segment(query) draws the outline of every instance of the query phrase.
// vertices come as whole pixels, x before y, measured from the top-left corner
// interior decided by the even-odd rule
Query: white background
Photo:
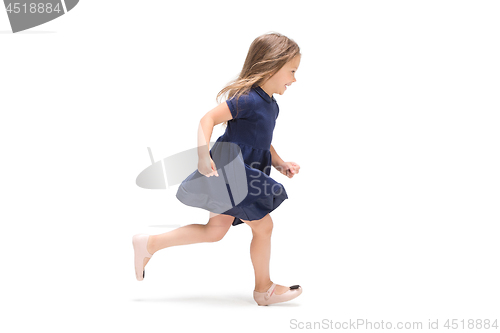
[[[426,329],[430,318],[442,327],[446,319],[499,319],[498,225],[500,221],[500,129],[499,3],[495,1],[97,1],[83,0],[65,16],[29,30],[12,35],[6,11],[0,11],[0,46],[1,232],[0,236],[2,325],[9,325],[9,332],[37,332],[49,328],[51,332],[178,332],[210,329],[225,332],[276,332],[292,330],[289,321],[345,321],[363,319],[375,322],[421,321]],[[172,247],[156,253],[147,267],[145,281],[135,281],[131,236],[137,233],[159,234],[173,229],[165,226],[208,222],[207,211],[185,206],[175,198],[177,186],[164,190],[145,190],[135,185],[136,176],[150,164],[147,146],[157,160],[195,146],[198,120],[216,105],[215,97],[221,88],[238,75],[253,38],[275,30],[297,41],[303,57],[294,84],[282,95],[275,95],[281,110],[272,142],[282,159],[300,164],[300,173],[290,180],[273,169],[271,176],[284,185],[290,198],[271,214],[274,222],[270,278],[280,285],[300,284],[305,292],[297,299],[280,305],[260,307],[253,301],[254,277],[249,252],[252,231],[246,224],[232,227],[221,242]],[[213,141],[224,132],[220,125],[214,128]]]

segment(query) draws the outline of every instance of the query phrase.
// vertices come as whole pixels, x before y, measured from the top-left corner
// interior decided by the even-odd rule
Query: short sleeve
[[[233,119],[244,118],[249,118],[251,115],[251,111],[255,104],[253,96],[249,93],[250,94],[245,94],[240,96],[237,101],[234,96],[226,101],[232,115]]]

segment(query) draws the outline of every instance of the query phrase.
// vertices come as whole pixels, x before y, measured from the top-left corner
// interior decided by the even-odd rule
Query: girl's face
[[[275,93],[282,95],[285,91],[287,86],[289,86],[296,81],[295,77],[295,73],[298,69],[300,62],[300,55],[298,55],[288,62],[275,74],[264,83],[261,87],[266,93],[271,96]]]

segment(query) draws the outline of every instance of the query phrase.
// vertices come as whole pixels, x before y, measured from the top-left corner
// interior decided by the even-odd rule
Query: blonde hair
[[[300,55],[300,49],[296,42],[281,34],[275,32],[271,32],[260,36],[255,39],[250,46],[247,56],[242,69],[237,79],[230,82],[217,94],[216,101],[219,103],[221,97],[227,94],[228,99],[235,97],[236,105],[240,96],[248,93],[253,86],[259,86],[265,83],[271,77],[279,71],[288,61],[292,60],[295,56]],[[227,126],[227,121],[221,125]]]

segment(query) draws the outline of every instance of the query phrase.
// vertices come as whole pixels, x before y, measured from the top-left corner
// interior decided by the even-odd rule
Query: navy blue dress
[[[270,177],[272,162],[270,147],[277,117],[279,113],[279,107],[274,97],[270,97],[260,86],[253,86],[248,93],[241,96],[237,102],[234,97],[226,101],[234,119],[228,121],[226,130],[217,140],[210,150],[210,155],[216,165],[219,176],[206,177],[196,170],[181,183],[177,192],[176,197],[186,205],[202,208],[213,212],[234,216],[233,226],[244,223],[239,219],[250,220],[258,220],[274,210],[288,197],[285,188],[279,183]]]

